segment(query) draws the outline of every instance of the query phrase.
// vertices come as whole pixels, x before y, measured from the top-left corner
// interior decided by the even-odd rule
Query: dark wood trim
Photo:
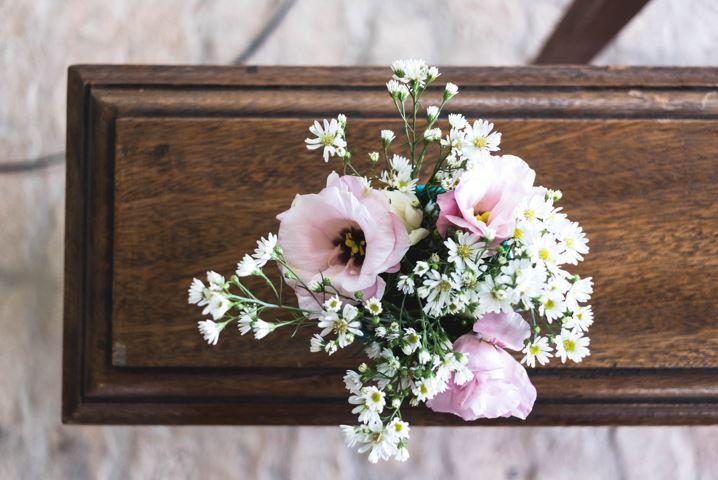
[[[650,0],[574,0],[534,61],[535,64],[580,64],[589,63],[622,29]]]

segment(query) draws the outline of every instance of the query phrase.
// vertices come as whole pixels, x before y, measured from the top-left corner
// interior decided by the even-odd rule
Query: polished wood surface
[[[397,123],[385,89],[386,69],[314,68],[78,66],[69,71],[64,383],[63,417],[66,422],[119,423],[331,424],[351,420],[340,376],[360,361],[361,351],[353,348],[331,357],[309,353],[306,334],[291,338],[280,332],[259,342],[227,330],[216,348],[205,345],[195,328],[201,311],[185,302],[190,278],[212,268],[228,276],[259,235],[276,230],[275,215],[288,207],[294,194],[319,190],[331,168],[302,145],[310,120],[345,113],[349,118],[348,139],[356,158],[377,147],[379,129]],[[462,90],[449,110],[492,120],[503,133],[502,151],[522,156],[537,172],[537,183],[563,190],[565,212],[583,224],[593,249],[578,272],[595,277],[592,355],[577,367],[557,364],[530,372],[540,396],[527,424],[652,424],[715,423],[718,418],[718,301],[714,294],[718,264],[718,160],[718,69],[530,67],[526,68],[446,68],[441,79],[459,84]],[[462,424],[457,418],[416,409],[410,417],[423,424]],[[520,424],[509,419],[486,423]]]

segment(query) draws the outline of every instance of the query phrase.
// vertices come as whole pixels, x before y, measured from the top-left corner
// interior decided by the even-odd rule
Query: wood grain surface
[[[69,70],[64,379],[63,420],[82,423],[330,424],[351,419],[340,379],[344,369],[358,364],[362,352],[354,348],[331,357],[309,353],[307,337],[271,336],[260,342],[226,331],[217,347],[207,347],[195,330],[200,311],[185,302],[190,279],[211,268],[229,276],[243,254],[251,250],[257,237],[277,229],[276,214],[287,208],[295,194],[320,190],[331,168],[302,146],[310,120],[346,113],[349,118],[348,140],[357,158],[376,148],[380,129],[397,124],[384,86],[386,69],[315,68],[80,66]],[[595,277],[592,355],[578,366],[555,365],[529,372],[540,396],[527,424],[685,424],[718,422],[718,300],[715,295],[718,263],[718,160],[718,69],[531,67],[525,68],[446,68],[442,77],[463,87],[450,110],[494,121],[503,135],[502,151],[522,156],[537,172],[537,183],[564,191],[564,210],[584,227],[591,241],[591,253],[578,272]],[[415,409],[410,417],[422,424],[462,424],[453,417]],[[521,424],[510,419],[477,424]]]

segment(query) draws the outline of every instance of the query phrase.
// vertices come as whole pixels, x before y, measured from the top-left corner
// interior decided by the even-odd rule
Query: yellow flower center
[[[555,303],[552,299],[548,299],[544,304],[545,309],[550,310],[552,310],[554,307],[555,309]]]
[[[379,403],[381,400],[381,394],[378,392],[373,392],[371,396],[371,400],[376,403]]]
[[[457,249],[457,255],[462,258],[467,258],[471,255],[471,250],[469,246],[465,245],[459,245]]]
[[[532,345],[529,347],[529,351],[531,355],[535,356],[539,354],[540,352],[540,347],[537,345]]]
[[[574,239],[573,238],[569,238],[565,240],[565,243],[566,247],[571,248],[573,248],[575,243]]]
[[[541,260],[546,261],[550,258],[550,254],[548,250],[549,249],[543,248],[539,250],[538,255]]]
[[[523,235],[522,229],[516,228],[514,232],[514,237],[517,239],[521,239]]]
[[[350,252],[350,256],[360,255],[361,256],[365,256],[365,251],[366,241],[362,239],[358,242],[354,239],[351,230],[345,233],[344,245],[349,248]]]
[[[530,209],[526,209],[523,213],[524,217],[528,220],[531,220],[535,218],[536,214],[534,210],[529,208]]]
[[[475,137],[473,144],[475,148],[480,149],[486,148],[488,144],[487,138],[483,137],[477,137],[476,139]]]
[[[565,351],[569,352],[573,352],[576,348],[576,344],[573,340],[567,339],[563,341],[563,346]]]
[[[489,219],[491,212],[489,211],[483,211],[485,212],[480,212],[475,215],[475,219],[482,222],[487,223]]]
[[[327,133],[324,134],[320,136],[320,141],[323,146],[329,146],[333,144],[334,140],[334,136]]]

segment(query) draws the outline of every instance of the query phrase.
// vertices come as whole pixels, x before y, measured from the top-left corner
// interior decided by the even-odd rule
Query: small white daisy
[[[456,241],[449,237],[444,243],[448,250],[448,260],[456,265],[457,269],[462,272],[464,268],[468,268],[473,271],[477,271],[481,253],[485,250],[485,244],[481,242],[479,236],[465,232],[459,232],[456,237]]]
[[[277,324],[264,321],[260,319],[256,319],[253,324],[252,327],[254,333],[255,339],[259,340],[263,338],[273,331],[277,328]]]
[[[552,357],[552,350],[547,337],[538,337],[535,341],[528,344],[524,347],[523,352],[525,355],[521,361],[531,368],[535,367],[536,360],[542,365],[544,365],[549,362],[549,358]]]
[[[429,264],[425,261],[418,261],[415,266],[413,270],[414,275],[422,276],[427,273],[430,269],[430,268]]]
[[[333,312],[337,312],[341,309],[342,303],[338,296],[335,295],[330,298],[324,302],[324,307],[329,311]]]
[[[211,292],[206,305],[202,312],[203,315],[211,315],[215,321],[221,319],[231,307],[231,302],[221,292]]]
[[[196,278],[194,278],[188,290],[188,304],[195,304],[199,306],[205,306],[208,302],[209,289],[207,289],[202,281]]]
[[[264,266],[269,260],[276,258],[275,249],[277,245],[277,236],[270,232],[266,238],[263,237],[257,241],[257,247],[254,252],[253,256],[260,268]]]
[[[310,340],[310,352],[314,353],[322,351],[324,348],[324,340],[322,336],[318,334],[314,334]]]
[[[404,331],[402,350],[405,355],[411,355],[415,351],[421,346],[421,337],[414,328],[406,328]]]
[[[262,271],[254,258],[247,253],[243,258],[237,265],[236,275],[239,277],[244,277],[257,274]]]
[[[372,315],[376,316],[382,313],[383,310],[382,305],[380,300],[375,297],[373,297],[365,302],[365,307]]]
[[[415,287],[414,279],[409,276],[405,275],[401,275],[398,280],[397,285],[397,289],[405,294],[410,295],[414,293]]]
[[[199,322],[198,323],[198,329],[202,335],[204,340],[211,345],[217,345],[220,333],[225,326],[227,322],[217,323],[211,320],[204,320]]]
[[[581,332],[563,329],[561,334],[556,336],[554,340],[556,347],[556,356],[560,357],[562,363],[565,363],[567,358],[577,363],[590,354],[589,348],[590,340],[589,338],[584,336]]]
[[[343,137],[343,130],[336,118],[330,121],[323,119],[323,125],[317,121],[308,129],[316,138],[308,138],[304,140],[309,150],[314,150],[319,148],[323,148],[323,157],[325,162],[328,162],[330,156],[341,155],[345,153],[347,144]]]

